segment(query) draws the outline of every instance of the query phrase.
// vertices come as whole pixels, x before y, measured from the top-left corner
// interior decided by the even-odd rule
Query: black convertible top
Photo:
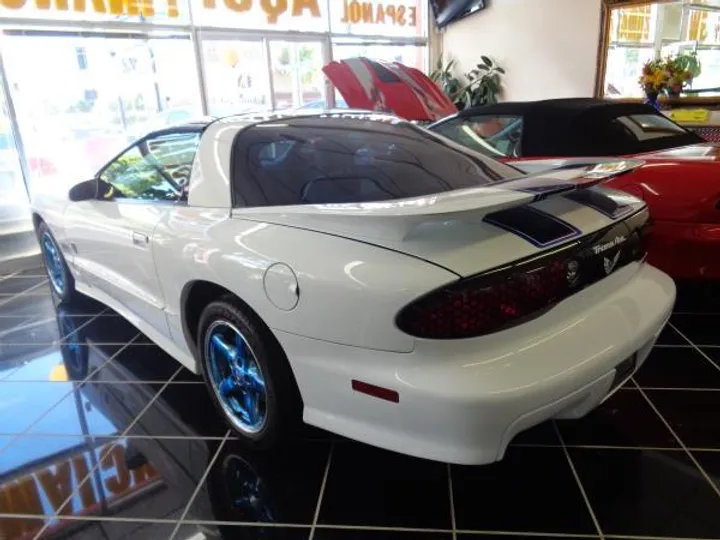
[[[649,115],[660,116],[668,122],[672,122],[652,107],[641,103],[631,103],[591,98],[571,98],[537,101],[500,103],[467,109],[434,125],[439,125],[456,118],[465,118],[483,115],[516,116],[523,118],[521,149],[524,156],[597,156],[631,154],[660,150],[697,143],[703,140],[697,135],[685,129],[676,135],[639,141],[633,137],[629,137],[627,131],[618,123],[612,121],[619,117],[635,115]]]

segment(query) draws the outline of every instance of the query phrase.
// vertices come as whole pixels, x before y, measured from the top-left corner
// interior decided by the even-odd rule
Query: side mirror
[[[97,198],[98,183],[98,179],[91,179],[79,183],[72,187],[69,192],[69,199],[74,202],[77,202],[89,200],[93,200]]]

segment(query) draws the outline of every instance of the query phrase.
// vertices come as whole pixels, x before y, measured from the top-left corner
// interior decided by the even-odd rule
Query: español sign
[[[170,18],[182,17],[185,6],[181,6],[178,0],[0,0],[0,15],[3,10],[18,12],[25,10],[55,12],[66,12],[137,16],[152,18],[159,12]],[[225,10],[241,16],[263,14],[269,24],[276,24],[281,17],[321,17],[320,0],[202,0],[199,7],[204,10]],[[332,0],[342,6],[341,22],[349,24],[365,24],[415,27],[418,23],[418,9],[416,5],[407,5],[399,2],[364,1],[354,0]]]

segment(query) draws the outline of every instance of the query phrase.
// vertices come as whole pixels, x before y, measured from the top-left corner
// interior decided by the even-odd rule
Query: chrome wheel
[[[227,321],[215,321],[209,327],[205,335],[204,354],[211,386],[228,419],[238,430],[248,433],[258,433],[265,425],[267,414],[267,396],[265,379],[253,351],[239,330]]]
[[[44,258],[50,281],[57,294],[60,296],[64,295],[66,285],[65,272],[61,253],[50,233],[47,230],[42,236],[42,249]]]

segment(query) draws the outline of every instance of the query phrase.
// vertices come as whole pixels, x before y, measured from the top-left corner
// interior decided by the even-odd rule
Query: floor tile
[[[65,331],[65,335],[74,332],[80,334],[83,339],[91,343],[99,344],[103,343],[122,344],[126,343],[138,337],[140,333],[137,328],[118,315],[109,315],[105,316],[97,316],[93,318],[83,320],[78,317],[72,317],[70,325],[64,321]],[[81,325],[88,320],[91,320],[87,325]]]
[[[720,370],[720,347],[714,348],[706,348],[700,348],[700,350],[714,363],[716,367]],[[720,315],[717,320],[720,322]]]
[[[227,430],[227,425],[221,413],[212,402],[205,385],[187,384],[170,384],[163,389],[157,400],[148,407],[146,412],[138,422],[134,430],[135,433],[145,432],[157,436],[175,435],[178,425],[184,425],[188,432],[192,432],[194,436],[207,437],[223,437]],[[127,385],[122,385],[126,392],[136,393],[141,392],[143,387],[147,389],[148,385]],[[149,386],[156,387],[157,383]]]
[[[691,452],[702,468],[720,492],[720,452],[695,451]]]
[[[50,296],[35,296],[23,295],[14,297],[0,299],[0,311],[5,316],[46,318],[55,316],[55,304]]]
[[[591,505],[604,533],[622,535],[668,536],[689,538],[702,537],[716,538],[720,531],[720,499],[684,451],[620,450],[571,449],[569,451]]]
[[[217,539],[221,538],[231,540],[308,540],[310,532],[310,527],[272,527],[233,525],[225,524],[221,525],[217,524],[183,524],[178,530],[172,540],[186,540]],[[316,531],[315,539],[319,538]]]
[[[101,520],[90,517],[79,519],[68,519],[62,516],[58,519],[6,518],[0,518],[0,538],[6,538],[10,540],[31,538],[46,524],[50,525],[45,531],[43,538],[61,538],[65,540],[129,540],[157,540],[169,538],[175,526],[173,523],[157,523]],[[8,536],[1,536],[4,532]]]
[[[328,443],[316,442],[296,443],[290,442],[270,451],[254,452],[248,451],[236,441],[230,439],[223,446],[214,463],[200,492],[190,507],[186,519],[201,521],[256,522],[302,524],[312,524],[328,458],[330,447]]]
[[[45,287],[38,287],[38,289],[31,292],[34,294],[50,294],[49,284],[46,276],[30,276],[26,277],[13,277],[6,279],[0,281],[0,302],[3,296],[8,295],[12,295],[22,293],[32,288],[41,284],[48,285]]]
[[[677,440],[657,416],[639,391],[622,389],[615,393],[604,403],[585,417],[577,420],[559,420],[557,424],[566,445],[616,446],[639,447],[666,447],[673,448],[678,446]]]
[[[693,347],[684,347],[682,348],[654,348],[646,361],[634,377],[637,383],[642,387],[675,388],[720,388],[720,369],[718,369]]]
[[[364,445],[352,443],[339,443],[335,445],[318,522],[326,524],[365,525],[392,527],[434,528],[447,529],[451,526],[447,469],[445,464],[410,457]]]
[[[20,331],[23,328],[39,324],[50,322],[54,322],[54,317],[48,317],[41,319],[35,317],[25,316],[10,316],[2,317],[2,311],[0,308],[0,336],[3,336],[8,333]]]
[[[3,382],[55,382],[82,381],[95,370],[101,367],[115,354],[122,349],[122,345],[89,345],[85,343],[72,343],[68,340],[51,346],[47,345],[33,345],[8,347],[4,349],[0,346],[0,370],[6,362],[18,366],[13,372],[2,378]]]
[[[40,265],[32,268],[27,268],[13,274],[11,275],[16,278],[21,277],[47,277],[46,271],[44,266]]]
[[[452,540],[452,533],[434,532],[400,531],[376,530],[328,529],[317,528],[313,537],[314,540],[416,540]]]
[[[170,537],[176,525],[175,523],[136,521],[96,521],[95,525],[97,532],[92,535],[87,537],[88,540],[164,540]],[[72,536],[70,540],[76,540]],[[193,540],[200,540],[197,537]],[[161,516],[165,518],[170,516]]]
[[[167,381],[183,366],[157,346],[144,344],[133,341],[132,345],[113,357],[112,363],[113,373],[117,380],[138,381]],[[192,374],[184,367],[173,380],[182,381],[201,381],[200,377]]]
[[[695,345],[720,345],[720,332],[718,332],[718,318],[716,315],[698,314],[678,314],[671,317],[671,323]]]
[[[16,478],[18,475],[39,470],[45,465],[53,467],[58,456],[80,455],[101,444],[103,442],[80,436],[71,435],[61,436],[42,436],[34,437],[17,435],[0,435],[0,484],[4,484],[2,479]],[[82,464],[72,467],[74,477],[80,477],[84,476]]]
[[[676,312],[711,313],[718,313],[719,311],[717,302],[714,299],[720,298],[720,285],[717,281],[711,280],[702,280],[698,281],[677,281],[677,297],[674,309]]]
[[[34,423],[40,421],[41,417],[48,415],[51,410],[64,403],[63,411],[73,415],[75,409],[69,410],[65,408],[69,403],[67,399],[73,389],[73,384],[68,382],[60,383],[41,382],[11,383],[4,381],[0,383],[0,431],[4,434],[18,434],[24,432]]]
[[[522,447],[510,447],[502,461],[491,465],[476,467],[452,466],[452,479],[457,529],[469,530],[596,534],[596,530],[562,448]]]
[[[28,321],[26,319],[23,325],[19,325],[0,333],[0,337],[3,347],[8,346],[12,346],[20,344],[50,345],[59,340],[61,335],[61,331],[55,318],[47,318]]]
[[[660,345],[688,345],[687,341],[674,330],[670,325],[666,325],[658,338],[656,343]]]
[[[662,415],[687,447],[720,449],[720,423],[715,412],[720,410],[720,392],[709,392],[697,391],[693,392],[673,391],[645,391],[648,396]]]
[[[540,424],[518,434],[512,439],[511,444],[516,445],[561,445],[552,421],[547,421]]]
[[[571,540],[574,538],[577,540],[591,540],[595,539],[600,540],[600,536],[587,534],[574,536],[565,534],[556,536],[551,534],[535,534],[531,535],[519,533],[511,534],[492,534],[481,532],[459,532],[457,535],[458,540],[515,540],[533,538],[536,540]]]
[[[152,503],[149,488],[160,484],[155,471],[137,459],[130,459],[131,451],[126,441],[111,439],[104,441],[67,437],[21,438],[0,455],[3,468],[10,468],[10,474],[0,481],[0,513],[10,514],[51,515],[59,513],[80,516],[99,512],[136,491],[142,490],[146,495],[141,506],[146,507]],[[127,503],[120,515],[124,514],[134,505]],[[27,451],[27,459],[20,454],[22,450]]]
[[[83,384],[69,383],[14,383],[2,382],[3,385],[17,387],[20,394],[28,392],[30,387],[39,392],[58,395],[66,391],[65,397],[34,422],[27,432],[33,435],[55,434],[68,435],[87,435],[103,437],[120,434],[133,424],[138,416],[145,411],[149,404],[156,396],[158,391],[150,386],[135,384],[95,384],[91,381]]]

